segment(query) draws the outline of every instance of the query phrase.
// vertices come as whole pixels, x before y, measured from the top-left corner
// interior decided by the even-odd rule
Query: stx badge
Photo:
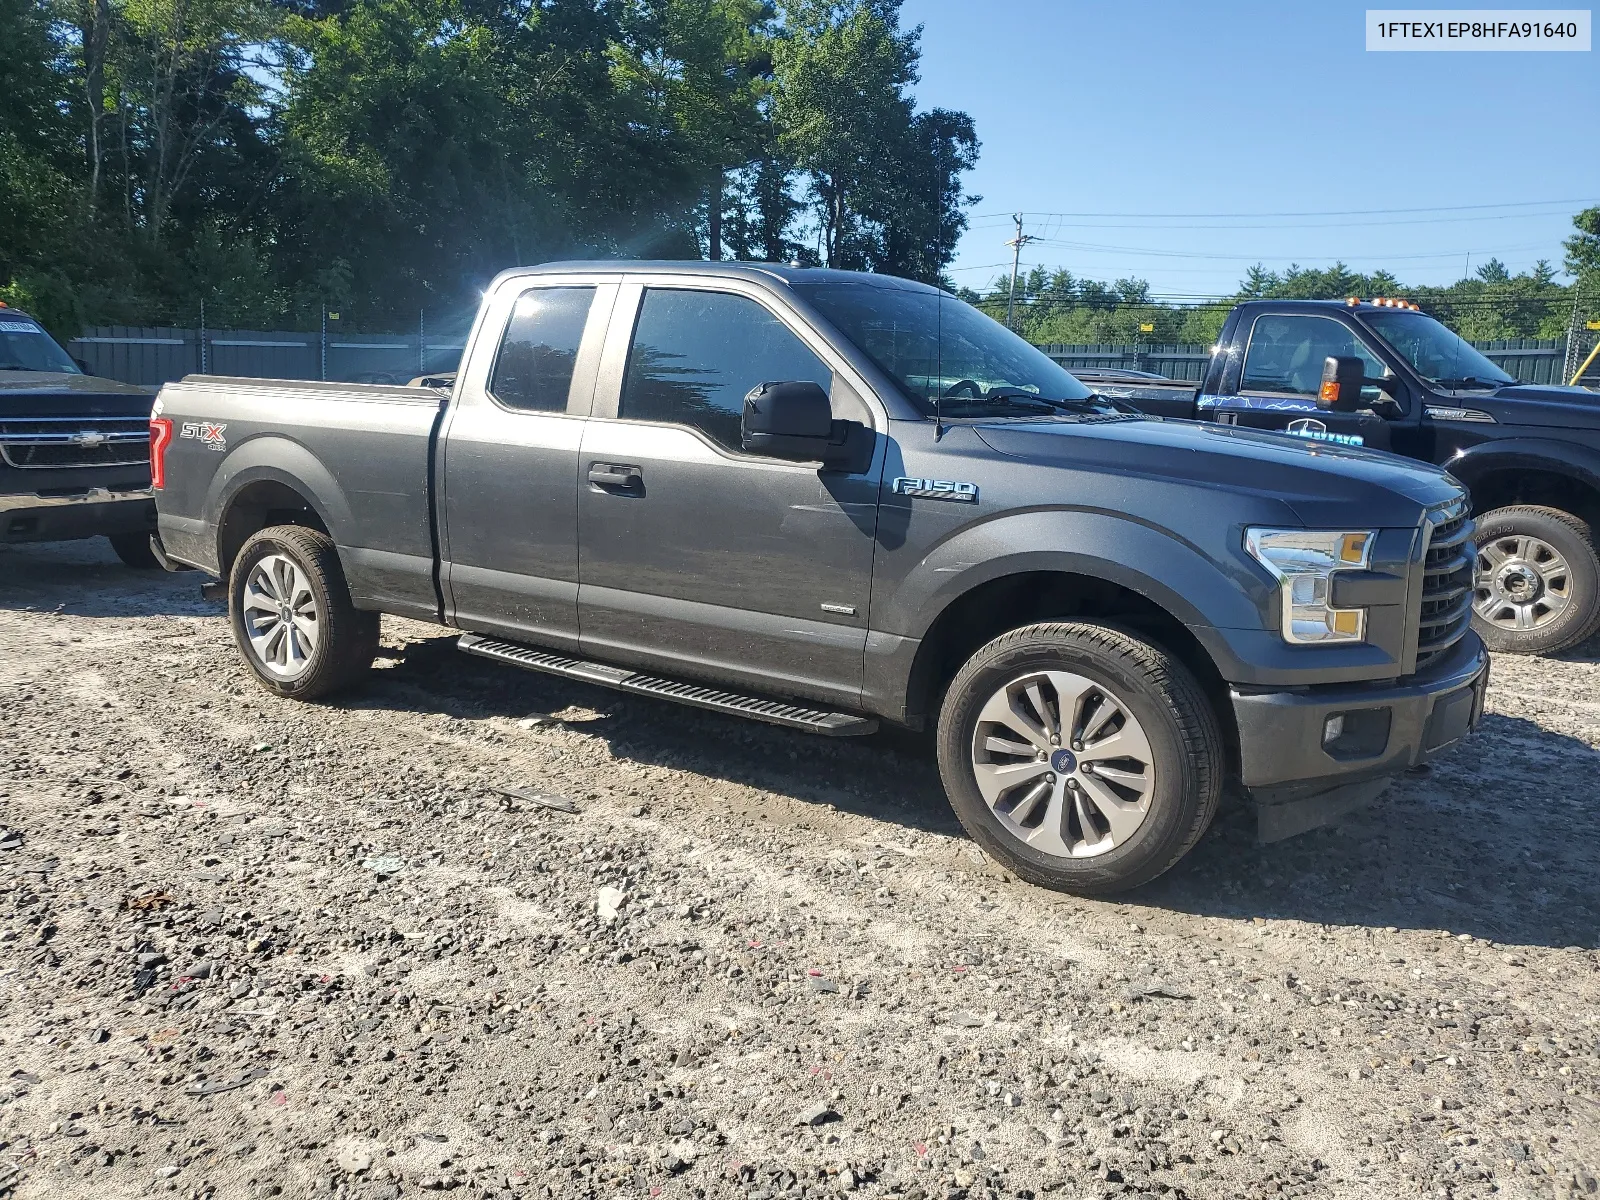
[[[892,492],[910,497],[969,503],[976,503],[978,499],[978,486],[972,483],[924,478],[898,477],[892,481]]]
[[[219,452],[225,451],[227,443],[224,434],[226,423],[201,422],[184,422],[181,427],[180,438],[201,440],[208,447]]]

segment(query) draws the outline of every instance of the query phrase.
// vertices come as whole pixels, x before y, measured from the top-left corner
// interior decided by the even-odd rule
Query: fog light
[[[1336,741],[1343,735],[1345,726],[1345,715],[1341,713],[1330,717],[1325,722],[1322,743],[1326,746]]]

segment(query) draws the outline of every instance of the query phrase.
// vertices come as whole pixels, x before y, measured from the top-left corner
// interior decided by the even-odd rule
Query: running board
[[[832,737],[863,736],[877,731],[877,720],[845,713],[813,709],[786,702],[747,696],[700,684],[667,679],[585,660],[508,641],[470,633],[459,636],[457,644],[460,651],[526,669],[628,691],[650,695],[701,708],[718,711]]]

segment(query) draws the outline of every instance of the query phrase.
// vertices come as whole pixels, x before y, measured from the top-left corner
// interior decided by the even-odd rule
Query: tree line
[[[1576,304],[1581,319],[1600,319],[1600,208],[1589,208],[1573,216],[1574,233],[1562,242],[1563,264],[1571,282],[1562,283],[1552,262],[1540,259],[1531,269],[1513,274],[1499,259],[1490,259],[1466,277],[1448,286],[1407,285],[1390,271],[1355,272],[1341,262],[1323,270],[1292,265],[1280,272],[1251,266],[1234,294],[1205,301],[1173,302],[1154,296],[1147,281],[1129,277],[1108,283],[1079,277],[1065,269],[1036,267],[1019,276],[1013,305],[1009,275],[996,277],[985,289],[961,289],[964,298],[1002,322],[1010,305],[1016,330],[1035,344],[1210,344],[1216,341],[1229,310],[1246,299],[1332,299],[1395,296],[1410,299],[1472,341],[1522,337],[1559,338],[1567,334]]]
[[[213,327],[313,327],[327,305],[356,327],[409,327],[423,308],[471,308],[486,281],[506,266],[578,257],[740,258],[876,270],[935,282],[951,259],[973,198],[962,187],[980,146],[967,114],[915,105],[920,29],[902,25],[897,0],[0,0],[0,284],[0,296],[68,335],[88,323],[193,324],[201,300]]]

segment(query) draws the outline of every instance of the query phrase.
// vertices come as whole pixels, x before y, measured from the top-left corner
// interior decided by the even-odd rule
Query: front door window
[[[1347,326],[1331,318],[1311,315],[1265,315],[1256,319],[1251,333],[1240,388],[1241,392],[1265,392],[1315,398],[1319,391],[1326,357],[1361,357],[1369,379],[1383,376],[1385,367]],[[1381,394],[1376,387],[1363,388],[1363,398],[1375,403]]]

